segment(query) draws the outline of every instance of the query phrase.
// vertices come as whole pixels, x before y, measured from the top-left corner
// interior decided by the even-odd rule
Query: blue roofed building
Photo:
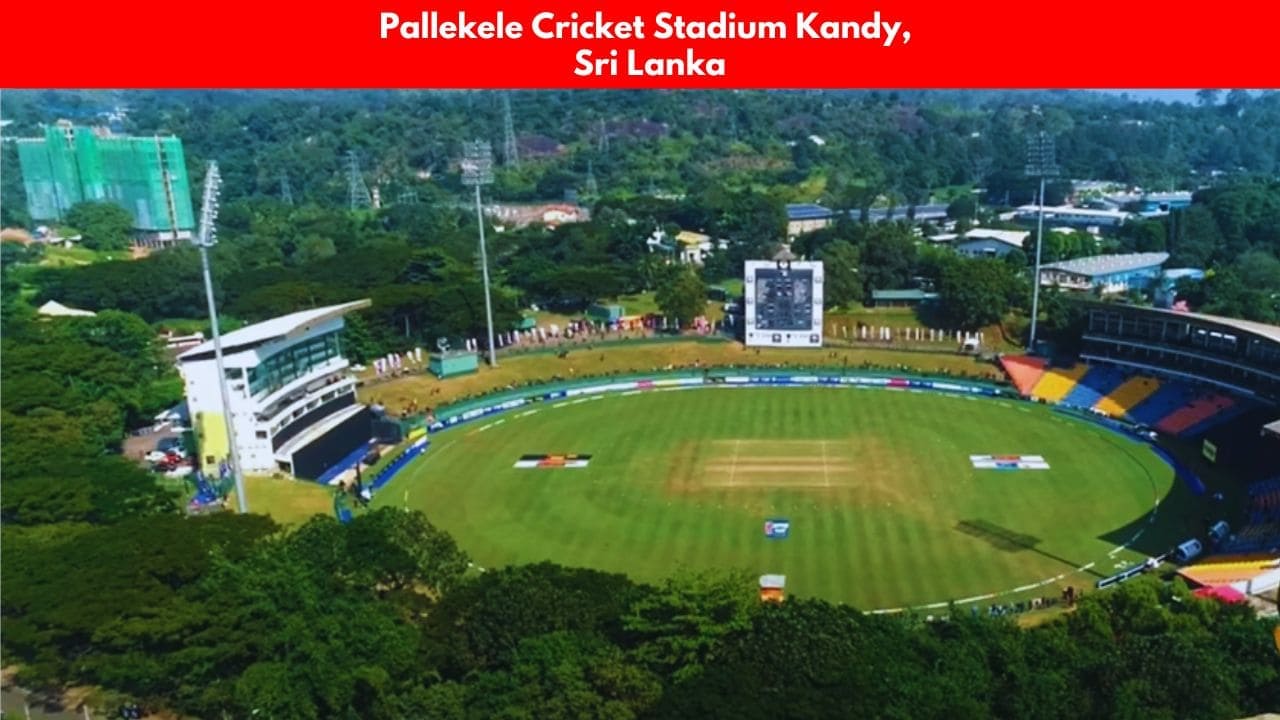
[[[1091,256],[1041,265],[1040,282],[1041,286],[1057,286],[1064,289],[1083,291],[1097,290],[1104,294],[1124,293],[1133,290],[1150,290],[1161,277],[1163,265],[1168,261],[1169,253],[1134,253]]]
[[[818,230],[827,227],[833,223],[836,213],[832,210],[817,204],[806,203],[802,204],[787,204],[786,209],[788,218],[787,233],[788,241],[801,234]]]

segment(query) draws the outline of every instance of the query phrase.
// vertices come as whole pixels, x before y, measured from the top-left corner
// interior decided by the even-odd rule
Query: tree
[[[695,677],[715,655],[723,639],[735,633],[745,631],[750,625],[750,610],[757,602],[751,577],[743,572],[725,573],[706,572],[699,574],[681,574],[669,579],[657,590],[641,598],[633,604],[623,618],[625,629],[639,638],[635,653],[638,660],[661,670],[678,681]]]
[[[539,563],[489,571],[462,584],[446,595],[431,612],[426,622],[426,629],[437,642],[433,647],[433,660],[447,675],[461,677],[474,670],[491,670],[509,663],[517,646],[525,639],[557,631],[597,634],[617,640],[623,639],[619,619],[644,590],[622,575]]]
[[[951,202],[946,209],[947,217],[953,220],[971,220],[975,217],[977,209],[977,204],[973,194],[966,194],[958,197]]]
[[[704,314],[707,300],[707,288],[703,281],[690,266],[682,266],[665,279],[659,286],[655,298],[656,303],[666,317],[673,318],[682,328],[691,325],[694,319]]]
[[[1221,91],[1216,89],[1202,89],[1195,92],[1197,102],[1200,106],[1209,107],[1215,106],[1218,102]]]
[[[84,201],[74,205],[67,211],[66,223],[78,229],[83,236],[82,244],[89,249],[100,250],[120,250],[128,247],[132,236],[133,220],[131,215],[118,205],[108,202]]]
[[[460,582],[469,564],[468,556],[459,550],[452,537],[432,525],[422,512],[407,512],[389,507],[384,507],[360,516],[347,528],[347,559],[355,572],[367,572],[369,585],[379,585],[396,589],[416,588],[436,599]]]
[[[845,307],[862,300],[864,296],[860,275],[859,257],[858,248],[843,240],[837,240],[822,249],[819,256],[823,263],[825,277],[824,294],[824,302],[828,308]]]
[[[1008,310],[1010,294],[1014,286],[1012,274],[1008,265],[1000,260],[990,259],[965,260],[957,259],[944,266],[939,285],[939,302],[941,315],[950,326],[964,330],[975,330],[1000,320]]]

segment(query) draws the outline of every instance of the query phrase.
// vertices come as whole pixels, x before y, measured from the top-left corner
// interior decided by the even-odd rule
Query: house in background
[[[704,264],[707,255],[715,251],[722,251],[728,249],[728,242],[723,239],[715,239],[706,234],[682,229],[672,239],[659,227],[646,241],[649,251],[675,255],[674,259],[680,263],[700,266]]]
[[[97,316],[95,312],[70,307],[53,300],[49,300],[37,309],[37,314],[43,317],[92,317]]]
[[[539,224],[551,228],[564,224],[583,222],[589,219],[590,213],[587,208],[569,203],[496,203],[485,207],[485,214],[500,225],[516,229]]]
[[[953,240],[952,245],[958,254],[968,257],[978,258],[987,257],[1003,257],[1015,249],[1026,250],[1026,240],[1032,235],[1029,231],[982,228],[974,228]]]
[[[834,211],[820,205],[819,204],[788,204],[786,208],[788,220],[787,229],[787,236],[788,242],[802,234],[822,229],[832,224],[836,215]]]

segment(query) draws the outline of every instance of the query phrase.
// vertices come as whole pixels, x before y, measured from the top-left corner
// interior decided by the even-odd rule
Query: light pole
[[[1028,348],[1034,354],[1036,346],[1038,313],[1038,299],[1040,287],[1040,273],[1043,232],[1046,178],[1056,176],[1058,172],[1054,140],[1047,132],[1040,131],[1028,137],[1026,174],[1031,177],[1039,177],[1038,216],[1033,278],[1033,300],[1031,312],[1030,338]]]
[[[492,368],[497,366],[492,307],[484,223],[481,200],[481,186],[493,183],[493,160],[490,142],[476,140],[464,144],[463,158],[461,164],[463,185],[474,187],[477,220],[479,231],[479,244],[484,293],[488,339],[488,347],[489,363]]]
[[[236,444],[234,423],[231,416],[231,403],[226,381],[226,375],[219,327],[208,256],[208,252],[216,243],[216,232],[215,223],[217,214],[220,177],[216,162],[210,162],[205,177],[199,228],[195,243],[199,249],[211,325],[218,385],[220,392],[229,449],[230,470],[235,482],[239,513],[247,513],[249,509]]]

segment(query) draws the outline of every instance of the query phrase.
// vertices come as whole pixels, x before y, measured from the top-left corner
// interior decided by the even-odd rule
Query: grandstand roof
[[[284,338],[300,331],[304,332],[314,324],[342,316],[348,312],[369,307],[370,301],[366,299],[345,303],[300,311],[244,327],[221,336],[221,343],[225,349],[250,347],[260,345],[270,341]],[[209,340],[180,354],[178,360],[193,360],[214,350],[213,341]]]
[[[834,216],[834,211],[817,204],[787,204],[786,209],[789,220],[807,220],[828,218]]]
[[[1161,265],[1169,259],[1169,253],[1157,252],[1159,253],[1134,253],[1090,256],[1041,265],[1042,270],[1054,270],[1093,277],[1125,272]]]
[[[1107,305],[1104,307],[1126,308],[1170,315],[1213,323],[1257,335],[1275,342],[1280,342],[1280,326],[1246,320],[1199,313],[1178,311],[1169,309],[1115,305]]]

